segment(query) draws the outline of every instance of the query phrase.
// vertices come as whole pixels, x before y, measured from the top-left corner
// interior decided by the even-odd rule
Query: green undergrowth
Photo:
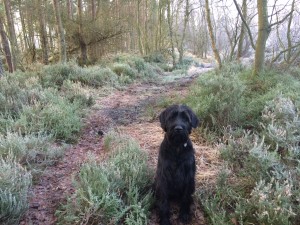
[[[269,70],[261,73],[258,77],[251,77],[251,71],[239,65],[234,64],[228,66],[221,70],[202,75],[193,86],[186,100],[186,104],[190,105],[202,120],[202,129],[218,139],[223,167],[218,176],[216,184],[205,184],[196,191],[196,197],[201,203],[205,211],[209,224],[252,224],[295,225],[300,223],[300,130],[299,108],[300,104],[300,81],[299,70],[285,71],[287,72]]]
[[[88,112],[88,108],[95,103],[95,96],[103,90],[121,88],[130,83],[138,81],[147,81],[155,78],[161,69],[145,61],[142,57],[126,55],[116,55],[105,65],[97,65],[86,67],[80,67],[75,62],[61,63],[39,67],[34,71],[22,72],[18,71],[12,74],[6,74],[0,78],[0,170],[0,224],[17,224],[27,208],[28,188],[43,172],[46,167],[57,163],[63,155],[67,144],[76,143],[83,125],[83,118]],[[139,204],[135,205],[130,215],[124,211],[124,215],[128,216],[127,220],[133,220],[135,213],[143,213],[138,210]],[[133,202],[140,193],[136,193],[136,189],[128,190]],[[144,195],[145,201],[148,197]]]
[[[59,221],[58,224],[82,224],[83,222],[87,224],[123,224],[134,225],[147,224],[151,206],[153,202],[152,194],[150,190],[153,173],[147,165],[147,155],[141,150],[136,142],[130,138],[111,132],[105,138],[104,143],[109,155],[107,160],[103,162],[97,162],[92,154],[89,160],[82,166],[74,182],[75,192],[61,208],[56,213]]]

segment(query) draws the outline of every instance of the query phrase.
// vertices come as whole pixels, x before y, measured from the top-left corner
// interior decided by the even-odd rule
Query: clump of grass
[[[46,166],[54,164],[62,155],[64,151],[64,147],[55,146],[53,137],[42,133],[22,135],[15,133],[8,132],[5,136],[0,134],[0,155],[3,159],[13,155],[16,161],[30,169],[34,173],[39,173]]]
[[[43,132],[53,134],[54,137],[67,141],[73,141],[80,129],[82,125],[81,118],[80,106],[76,104],[71,104],[67,99],[62,97],[57,94],[55,90],[46,90],[43,94],[41,100],[32,105],[23,106],[23,109],[18,118],[14,120],[12,125],[11,130],[25,134],[30,133]]]
[[[119,76],[126,76],[132,79],[136,78],[137,76],[137,72],[131,68],[128,64],[122,63],[114,63],[112,66],[112,71],[118,75]]]
[[[270,101],[280,94],[291,99],[297,107],[300,105],[300,95],[297,90],[300,85],[300,81],[288,73],[283,75],[275,71],[266,71],[254,78],[250,78],[251,71],[239,65],[231,64],[218,71],[218,70],[200,76],[196,83],[192,88],[185,101],[189,105],[195,110],[198,115],[210,129],[215,131],[221,135],[224,127],[230,126],[234,128],[241,128],[260,130],[261,113],[265,106],[266,102]]]
[[[28,190],[31,184],[31,174],[21,167],[22,166],[11,157],[4,159],[0,156],[0,178],[1,176],[0,183],[0,224],[18,224],[20,219],[28,208],[28,204],[27,200],[28,194]]]
[[[76,192],[62,208],[56,213],[59,219],[59,224],[80,224],[84,221],[88,223],[101,223],[108,224],[112,223],[133,224],[147,224],[149,214],[149,210],[152,203],[152,195],[149,189],[149,184],[151,183],[152,173],[147,166],[145,153],[140,150],[138,146],[134,141],[115,133],[111,133],[105,138],[108,150],[111,151],[108,160],[102,163],[99,163],[92,159],[84,165],[82,167],[75,183]]]
[[[204,121],[206,125],[213,129],[217,131],[221,131],[225,127],[229,125],[235,126],[242,123],[245,118],[243,112],[242,98],[245,90],[245,86],[242,81],[239,80],[237,75],[233,73],[223,73],[217,74],[213,72],[206,74],[202,75],[195,85],[192,88],[188,96],[185,100],[187,104],[191,106],[198,116]]]
[[[262,120],[260,132],[255,134],[250,132],[232,132],[228,133],[227,143],[223,147],[221,153],[222,158],[227,161],[227,174],[220,174],[219,181],[216,186],[215,191],[199,195],[213,224],[227,224],[231,221],[241,224],[297,224],[299,220],[299,191],[300,187],[299,182],[299,156],[300,148],[298,111],[293,102],[288,98],[279,95],[274,100],[267,103],[262,113]]]

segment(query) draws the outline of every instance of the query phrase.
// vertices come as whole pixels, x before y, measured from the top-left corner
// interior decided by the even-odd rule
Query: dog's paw
[[[190,222],[191,218],[189,213],[180,213],[179,218],[180,222],[184,224],[188,224]]]

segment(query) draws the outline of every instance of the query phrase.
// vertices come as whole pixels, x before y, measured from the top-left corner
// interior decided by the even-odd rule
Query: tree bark
[[[268,0],[257,0],[258,18],[258,38],[257,38],[255,55],[254,64],[254,68],[252,74],[253,76],[257,76],[263,69],[264,65],[265,57],[266,42],[269,35],[271,29],[270,28],[268,20],[267,1]]]
[[[39,8],[38,12],[40,29],[40,39],[43,55],[43,62],[46,66],[48,63],[48,47],[47,34],[45,26],[45,16],[44,18],[45,10],[45,4],[44,0],[38,0],[38,6]]]
[[[220,69],[222,68],[222,64],[218,49],[217,49],[214,35],[213,30],[212,24],[210,16],[210,12],[209,1],[207,0],[205,0],[206,15],[207,23],[208,28],[211,41],[212,49],[216,60],[218,64],[218,68]]]
[[[190,5],[189,0],[185,0],[186,6],[185,4],[185,8],[183,30],[180,42],[179,43],[178,49],[179,53],[179,64],[182,64],[183,60],[183,56],[184,52],[183,46],[185,38],[187,25],[189,20],[190,12]]]
[[[2,44],[5,55],[6,62],[8,67],[8,70],[11,74],[14,71],[12,59],[12,57],[11,53],[8,39],[4,29],[3,21],[1,15],[0,17],[0,32]]]
[[[242,58],[243,52],[243,47],[245,35],[245,31],[246,27],[244,22],[242,22],[241,25],[240,37],[239,38],[237,54],[237,60],[240,60],[241,56]],[[247,0],[243,0],[242,7],[242,13],[244,18],[247,18]]]
[[[73,19],[73,4],[72,0],[66,0],[67,8],[67,14],[69,19]]]
[[[11,45],[12,60],[13,70],[14,71],[16,70],[18,57],[18,52],[17,47],[18,49],[16,35],[14,26],[14,22],[11,10],[10,0],[4,0],[5,11],[6,13],[7,22],[9,33],[9,37]]]
[[[53,4],[55,15],[56,20],[57,30],[59,41],[60,60],[63,64],[64,63],[67,61],[66,52],[66,45],[64,31],[61,19],[60,7],[59,2],[58,0],[53,0]]]
[[[78,39],[81,52],[80,64],[82,65],[86,65],[87,63],[87,45],[84,39],[83,32],[83,24],[82,13],[83,15],[82,9],[83,11],[82,4],[82,0],[78,0],[78,34]]]
[[[174,43],[173,32],[173,17],[171,13],[171,1],[173,0],[167,0],[167,18],[169,29],[169,37],[170,35],[171,50],[172,62],[173,70],[176,66],[176,59]]]

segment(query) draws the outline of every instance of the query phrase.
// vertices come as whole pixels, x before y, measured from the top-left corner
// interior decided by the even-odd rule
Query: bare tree
[[[222,64],[219,52],[216,46],[216,43],[213,28],[211,18],[211,14],[210,10],[209,1],[207,0],[205,0],[205,4],[206,14],[207,24],[211,41],[211,44],[214,55],[216,60],[218,64],[219,69],[222,68]]]
[[[8,67],[8,70],[11,74],[14,70],[13,65],[11,52],[8,39],[4,29],[3,20],[1,14],[0,17],[0,32],[2,44],[4,50],[6,62]]]
[[[238,61],[242,56],[243,52],[243,47],[245,36],[246,23],[243,22],[241,25],[241,29],[239,39],[237,53],[237,57]],[[247,0],[243,0],[242,7],[242,12],[243,18],[247,18]]]
[[[47,34],[45,24],[45,1],[43,0],[38,0],[38,4],[39,10],[38,9],[39,22],[40,38],[43,55],[43,62],[44,64],[48,64],[48,47]]]
[[[176,59],[174,43],[173,22],[173,17],[171,9],[172,5],[172,0],[167,0],[167,18],[169,29],[169,35],[171,46],[172,65],[174,69],[176,66]]]
[[[15,71],[17,66],[18,56],[19,51],[18,50],[18,46],[17,41],[14,24],[14,18],[11,9],[11,4],[10,0],[4,0],[4,4],[5,8],[7,22],[9,33],[9,38],[11,45],[12,57],[13,71]]]
[[[63,64],[64,63],[67,61],[66,50],[66,44],[64,31],[61,18],[60,5],[59,1],[57,0],[53,0],[53,4],[55,15],[57,30],[58,35],[59,39],[59,44],[60,60]]]

